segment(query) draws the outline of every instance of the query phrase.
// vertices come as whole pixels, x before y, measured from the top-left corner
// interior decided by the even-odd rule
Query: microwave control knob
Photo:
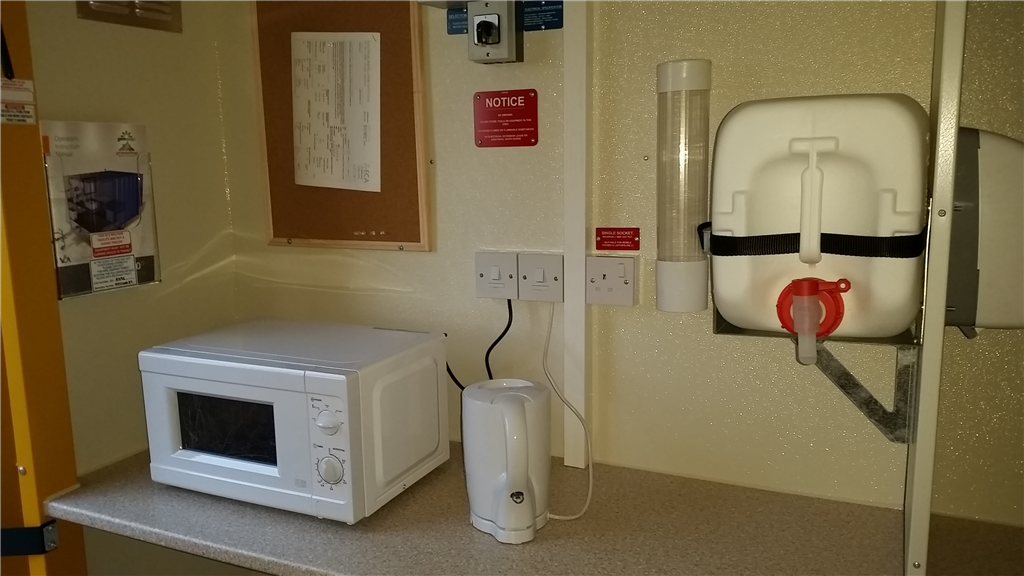
[[[334,435],[339,431],[341,424],[337,416],[333,411],[323,410],[316,416],[315,421],[316,426],[320,429],[320,431],[329,436]]]
[[[328,484],[337,484],[344,478],[344,465],[334,456],[325,456],[318,461],[317,466],[318,472],[321,478]]]

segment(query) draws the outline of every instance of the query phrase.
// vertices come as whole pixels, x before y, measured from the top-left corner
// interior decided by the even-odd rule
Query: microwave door
[[[299,389],[294,391],[289,373],[277,374],[269,380],[279,385],[275,388],[144,372],[143,380],[151,456],[151,473],[156,481],[233,498],[309,513],[312,478],[307,400],[299,375]],[[261,383],[268,382],[267,373],[250,378]],[[244,380],[244,374],[231,380]]]
[[[273,403],[219,397],[190,392],[176,391],[180,438],[180,449],[277,467],[278,463],[276,433],[274,418],[275,407]]]

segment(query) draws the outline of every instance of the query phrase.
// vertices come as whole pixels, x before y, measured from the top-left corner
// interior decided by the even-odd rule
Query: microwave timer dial
[[[315,423],[320,431],[329,436],[333,436],[339,431],[341,424],[335,412],[328,410],[321,410],[315,419]]]
[[[329,455],[319,459],[317,466],[317,470],[320,476],[326,483],[334,485],[342,481],[344,477],[344,465],[337,457]]]

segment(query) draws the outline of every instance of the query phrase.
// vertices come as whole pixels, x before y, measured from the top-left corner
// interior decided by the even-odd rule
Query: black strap
[[[40,526],[11,528],[3,528],[0,532],[0,556],[23,556],[44,554],[56,548],[55,532],[51,532],[48,538],[47,530],[54,531],[56,527],[56,520],[52,519]]]
[[[907,236],[878,237],[827,233],[821,233],[821,253],[860,257],[908,259],[918,257],[924,252],[927,236],[927,229],[923,229],[919,234]],[[799,253],[800,233],[795,233],[739,237],[711,234],[710,253],[714,256],[755,256]],[[705,223],[698,226],[698,233],[703,247],[704,231],[711,223]]]

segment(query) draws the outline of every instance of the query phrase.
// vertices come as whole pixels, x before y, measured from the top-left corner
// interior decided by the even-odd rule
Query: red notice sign
[[[640,228],[596,228],[596,250],[640,250]]]
[[[479,92],[474,95],[474,114],[475,140],[477,147],[496,147],[535,146],[538,141],[538,95],[536,90],[531,89]]]

